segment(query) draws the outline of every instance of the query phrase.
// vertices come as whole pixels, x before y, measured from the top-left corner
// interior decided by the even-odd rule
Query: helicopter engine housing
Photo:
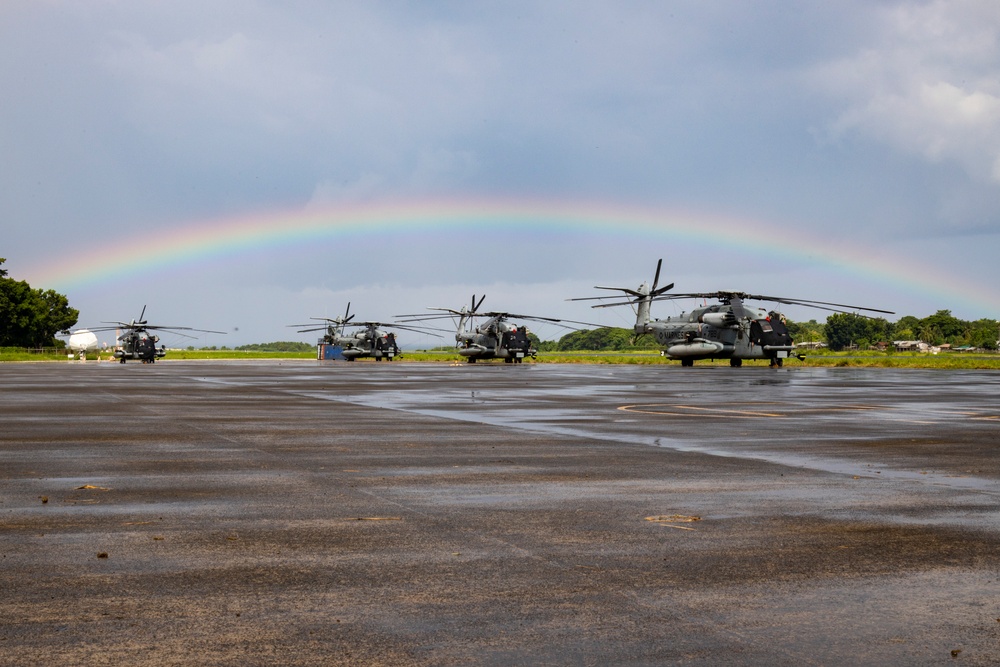
[[[702,314],[699,319],[702,323],[721,328],[732,328],[737,326],[737,321],[731,312],[711,312]]]

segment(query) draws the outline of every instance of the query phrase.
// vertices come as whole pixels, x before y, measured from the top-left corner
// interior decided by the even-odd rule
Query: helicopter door
[[[787,328],[780,318],[764,318],[766,319],[756,320],[751,323],[750,330],[750,336],[751,340],[755,345],[764,346],[787,346],[793,344]]]

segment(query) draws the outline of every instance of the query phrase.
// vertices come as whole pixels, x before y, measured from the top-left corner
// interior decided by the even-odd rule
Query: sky
[[[732,290],[877,308],[922,318],[944,308],[963,319],[1000,318],[996,255],[1000,247],[1000,6],[993,0],[828,3],[715,1],[438,2],[6,0],[0,6],[0,250],[10,276],[67,295],[83,327],[145,316],[150,323],[225,331],[189,339],[162,336],[167,346],[227,345],[316,338],[289,325],[343,313],[349,301],[358,320],[385,321],[432,307],[459,307],[486,293],[485,309],[631,327],[628,308],[594,310],[569,298],[595,295],[594,285],[637,287],[664,259],[662,279],[680,292]],[[698,303],[654,303],[653,316],[675,314]],[[792,320],[824,319],[826,311],[786,307]],[[406,333],[403,347],[450,343]],[[528,324],[543,339],[557,339],[566,329]]]

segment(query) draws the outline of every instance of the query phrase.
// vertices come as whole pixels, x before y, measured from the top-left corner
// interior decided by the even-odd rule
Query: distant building
[[[932,346],[922,341],[893,341],[892,345],[896,351],[903,351],[927,353],[937,354],[940,350],[940,348]]]

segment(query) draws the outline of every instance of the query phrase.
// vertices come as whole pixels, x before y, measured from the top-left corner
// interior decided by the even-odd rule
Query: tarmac
[[[1000,374],[986,371],[609,365],[170,361],[150,365],[85,362],[0,364],[0,665],[921,665],[1000,664]]]

